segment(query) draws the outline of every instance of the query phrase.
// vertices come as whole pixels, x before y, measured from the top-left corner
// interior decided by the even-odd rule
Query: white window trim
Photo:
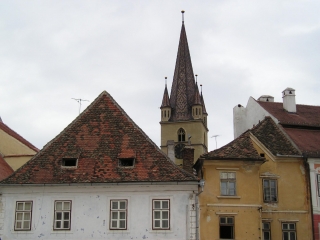
[[[174,211],[173,206],[174,208],[173,196],[171,195],[155,195],[153,196],[149,196],[149,218],[148,222],[149,226],[149,233],[162,234],[172,233],[174,232],[173,229],[175,229],[175,220]],[[153,200],[155,200],[156,199],[162,199],[164,200],[169,199],[170,201],[170,229],[162,229],[164,230],[153,229],[153,213],[152,209],[153,205]]]
[[[73,204],[72,200],[61,200],[59,199],[54,201],[54,206],[53,223],[53,230],[54,232],[59,231],[67,231],[69,232],[72,228],[72,208]],[[69,212],[69,228],[56,228],[56,221],[59,221],[57,220],[56,219],[56,212],[62,212],[62,216],[64,212]],[[62,202],[64,206],[65,201],[70,203],[70,209],[68,210],[56,210],[56,203],[58,202]],[[61,227],[63,224],[64,217],[62,217],[61,222]]]
[[[128,199],[110,199],[109,216],[109,230],[116,231],[124,231],[128,229]],[[119,224],[119,220],[120,218],[117,219],[117,223],[117,227],[113,228],[112,225],[112,213],[114,212],[125,212],[125,228],[121,228],[118,226]],[[118,209],[112,209],[112,203],[114,202],[125,202],[126,207],[125,208],[124,210]]]
[[[170,199],[161,199],[156,198],[152,199],[152,229],[157,231],[170,230],[171,228],[171,224],[170,226],[171,221],[170,216],[171,218],[171,203]],[[160,212],[162,216],[163,211],[164,212],[168,212],[168,219],[162,219],[162,217],[160,217],[161,227],[156,227],[155,224],[155,212]],[[157,202],[158,200],[161,204],[161,206],[163,202],[168,202],[168,208],[155,208],[155,202]],[[167,228],[163,228],[162,226],[162,222],[165,220],[169,221],[168,222],[168,226]]]
[[[14,220],[13,231],[16,232],[30,232],[32,229],[32,220],[34,205],[33,200],[16,200],[14,206]],[[18,220],[17,219],[17,213],[19,213],[20,212],[24,212],[22,213],[29,212],[30,212],[30,228],[26,229],[25,228],[19,229],[16,228],[16,224]],[[31,203],[31,207],[30,211],[27,211],[23,210],[17,211],[17,207],[18,203],[24,203],[24,207],[25,205],[25,203]],[[24,223],[24,220],[22,220],[22,223]]]

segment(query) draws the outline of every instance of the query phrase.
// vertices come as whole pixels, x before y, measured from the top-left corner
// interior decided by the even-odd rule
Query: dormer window
[[[120,158],[119,161],[119,167],[134,167],[135,159],[133,158]]]
[[[77,167],[77,165],[78,159],[76,158],[64,158],[63,157],[61,166],[64,167],[68,167],[72,168],[73,167]]]

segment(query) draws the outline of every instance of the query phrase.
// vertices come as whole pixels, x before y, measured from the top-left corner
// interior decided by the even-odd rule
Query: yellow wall
[[[184,144],[188,144],[188,135],[191,135],[191,146],[193,146],[195,150],[195,160],[199,158],[200,155],[207,152],[208,138],[207,133],[208,135],[208,130],[203,123],[202,119],[197,120],[188,121],[174,122],[163,122],[165,121],[160,122],[161,126],[161,150],[167,154],[167,140],[173,140],[176,144],[178,141],[178,129],[183,128],[186,134],[185,137],[186,138]],[[176,164],[182,163],[182,160],[176,159]]]
[[[10,165],[13,170],[15,170],[22,166],[24,164],[29,160],[30,160],[32,156],[36,154],[36,151],[35,151],[22,143],[15,138],[0,129],[0,153],[3,157],[6,162]]]
[[[312,240],[312,225],[308,193],[304,167],[302,158],[282,158],[273,156],[268,152],[257,145],[255,146],[259,153],[264,153],[267,161],[262,164],[254,164],[254,162],[229,160],[204,160],[203,170],[205,183],[204,191],[199,195],[200,207],[200,232],[201,240],[207,240],[219,239],[219,216],[225,215],[234,217],[235,239],[263,239],[261,234],[262,224],[263,219],[271,223],[271,239],[282,239],[282,222],[291,221],[296,224],[296,229],[297,239]],[[220,172],[236,172],[236,196],[232,197],[220,197]],[[274,176],[270,179],[277,179],[278,197],[278,203],[264,203],[263,196],[263,179],[269,179],[264,176]]]

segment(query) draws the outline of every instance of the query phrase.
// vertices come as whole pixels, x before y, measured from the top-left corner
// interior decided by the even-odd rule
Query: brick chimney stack
[[[193,174],[194,156],[194,148],[190,146],[185,146],[183,150],[182,151],[183,165],[183,169],[192,174]]]

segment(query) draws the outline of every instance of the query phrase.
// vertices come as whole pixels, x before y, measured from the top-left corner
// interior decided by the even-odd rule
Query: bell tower
[[[184,11],[182,11],[182,24],[176,62],[170,97],[169,96],[166,82],[161,108],[161,119],[160,123],[161,127],[161,149],[178,165],[182,165],[183,161],[181,153],[182,149],[186,146],[190,146],[194,148],[194,162],[198,159],[200,155],[207,152],[208,141],[207,114],[201,88],[201,94],[199,91],[197,80],[197,75],[194,75],[192,65],[187,39],[184,21]]]

